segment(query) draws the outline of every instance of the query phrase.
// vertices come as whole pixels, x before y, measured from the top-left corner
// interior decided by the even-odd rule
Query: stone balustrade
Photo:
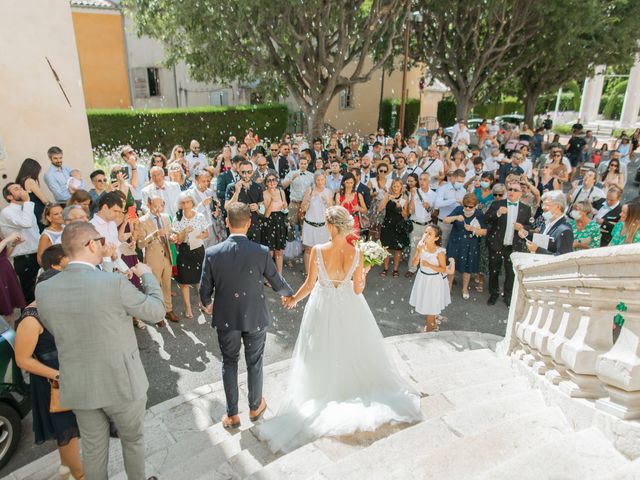
[[[558,257],[518,253],[512,256],[516,278],[506,334],[501,350],[544,377],[568,396],[594,400],[595,407],[622,419],[640,419],[640,244],[635,244],[576,252]],[[614,317],[619,313],[624,317],[624,323],[614,344]],[[620,313],[617,306],[627,310]]]

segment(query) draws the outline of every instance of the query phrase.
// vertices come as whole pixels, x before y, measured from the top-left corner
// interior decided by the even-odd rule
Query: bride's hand
[[[366,274],[370,271],[372,267],[370,265],[368,266],[363,267],[363,272]]]

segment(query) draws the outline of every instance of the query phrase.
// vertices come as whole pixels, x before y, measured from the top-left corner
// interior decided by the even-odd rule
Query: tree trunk
[[[307,126],[307,135],[310,140],[317,137],[322,137],[324,130],[325,116],[328,109],[328,102],[318,102],[312,107],[304,108],[305,119]]]
[[[525,90],[525,99],[524,122],[531,128],[533,128],[534,124],[535,109],[540,93],[532,90]]]
[[[473,105],[473,99],[468,97],[468,94],[464,93],[455,93],[456,103],[456,121],[464,120],[468,120],[468,116],[471,109]]]

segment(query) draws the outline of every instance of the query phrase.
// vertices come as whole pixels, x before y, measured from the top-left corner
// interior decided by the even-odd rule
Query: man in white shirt
[[[103,268],[107,271],[113,271],[113,264],[119,257],[118,248],[121,242],[118,237],[118,228],[115,220],[119,214],[126,214],[122,197],[115,192],[107,192],[99,199],[98,210],[94,216],[90,221],[94,226],[98,232],[105,239],[105,243],[109,256],[103,257]]]
[[[4,187],[2,193],[8,204],[0,213],[0,232],[5,239],[16,232],[20,237],[20,241],[14,242],[15,247],[10,254],[27,304],[31,303],[34,299],[35,282],[39,267],[36,254],[40,235],[34,212],[34,203],[29,200],[29,193],[18,184],[10,182]]]
[[[369,158],[369,159],[372,163],[376,155],[377,156],[382,156],[382,143],[375,141],[371,148],[364,156],[365,157]]]
[[[299,164],[299,169],[288,172],[282,182],[284,188],[290,187],[290,200],[288,206],[288,219],[293,229],[301,234],[301,229],[302,223],[299,214],[300,207],[306,191],[314,185],[314,174],[308,171],[309,159],[308,153],[305,152],[300,159]]]
[[[484,162],[484,167],[485,171],[491,172],[495,175],[499,168],[500,168],[501,162],[504,158],[504,154],[500,153],[499,149],[496,148],[491,151],[489,156],[487,156]]]
[[[385,130],[382,128],[378,128],[377,134],[376,137],[376,141],[384,145],[387,139],[386,135],[385,134]]]
[[[142,189],[142,210],[148,214],[148,208],[149,198],[156,195],[162,197],[164,202],[165,213],[169,214],[172,218],[175,217],[178,207],[177,203],[179,194],[181,193],[180,187],[178,183],[165,180],[164,172],[161,167],[156,166],[151,168],[150,173],[151,179],[151,183]]]
[[[406,167],[407,175],[414,173],[419,177],[422,172],[422,168],[417,164],[418,155],[414,151],[410,151],[406,157]]]
[[[415,137],[409,137],[407,140],[407,146],[406,146],[402,149],[402,153],[408,158],[408,156],[410,152],[414,152],[417,156],[421,156],[422,152],[422,150],[417,144]]]
[[[530,153],[528,145],[524,145],[520,148],[519,152],[522,156],[524,160],[520,165],[520,166],[524,171],[527,178],[531,179],[532,175],[533,163],[529,157]]]
[[[487,125],[487,129],[488,135],[494,138],[498,135],[500,128],[495,119],[492,119],[490,123]]]
[[[200,153],[200,145],[198,141],[194,139],[190,143],[190,152],[185,157],[188,162],[189,168],[189,172],[192,179],[195,178],[195,174],[203,169],[208,166],[208,162],[206,156]]]
[[[56,202],[64,205],[70,198],[71,194],[67,186],[67,183],[70,177],[71,169],[67,167],[63,166],[63,150],[56,146],[52,146],[47,152],[51,165],[44,175],[44,180],[47,186],[52,193]],[[81,185],[81,189],[86,189],[84,179]]]
[[[473,168],[468,169],[465,175],[465,183],[464,187],[467,191],[471,191],[479,185],[480,179],[484,170],[484,165],[481,156],[477,156],[472,160]]]
[[[572,188],[567,197],[569,203],[566,211],[567,213],[571,212],[574,204],[580,202],[587,200],[591,203],[606,196],[603,190],[596,186],[596,174],[595,170],[591,169],[585,172],[582,183],[580,185],[577,180],[572,183]]]
[[[444,219],[451,214],[457,206],[462,205],[463,197],[467,193],[464,188],[464,180],[465,174],[463,170],[459,169],[448,173],[448,177],[449,181],[441,186],[436,193],[435,208],[439,210],[438,219],[439,217],[439,225],[442,231],[442,242],[443,248],[447,244],[453,225],[444,223]]]
[[[207,238],[203,240],[205,248],[214,245],[216,240],[213,230],[213,225],[214,221],[211,203],[213,199],[214,191],[210,188],[211,176],[206,170],[201,170],[195,174],[194,182],[188,191],[195,200],[195,210],[200,213],[203,214],[207,222],[209,234]]]
[[[148,181],[148,177],[149,175],[147,167],[141,162],[140,162],[134,149],[129,145],[125,145],[121,151],[121,156],[125,163],[127,168],[129,181],[133,197],[135,201],[137,210],[141,210],[142,189]]]
[[[468,146],[470,143],[470,137],[469,132],[466,126],[466,122],[464,120],[460,120],[458,124],[458,129],[454,133],[452,140],[453,145],[459,145],[463,144]]]
[[[361,160],[361,165],[360,182],[365,185],[369,185],[368,184],[371,178],[376,177],[372,167],[372,163],[370,157],[364,156]]]
[[[427,152],[427,156],[421,163],[422,173],[425,173],[429,174],[430,180],[430,187],[433,191],[437,190],[440,184],[445,179],[444,170],[444,164],[436,148],[431,146]]]
[[[431,222],[431,212],[435,204],[436,194],[430,187],[430,176],[426,173],[421,173],[419,177],[419,185],[414,192],[410,192],[409,201],[409,209],[410,219],[413,224],[413,229],[410,235],[410,244],[411,250],[409,258],[410,267],[404,276],[408,278],[414,275],[418,267],[417,266],[411,266],[411,260],[415,254],[417,245],[423,235],[426,228]]]

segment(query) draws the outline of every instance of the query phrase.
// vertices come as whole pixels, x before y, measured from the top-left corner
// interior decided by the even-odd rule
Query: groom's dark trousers
[[[270,324],[270,316],[266,305],[263,283],[265,279],[270,283],[274,291],[283,296],[293,296],[292,289],[277,271],[275,264],[269,253],[268,248],[249,240],[244,235],[231,235],[228,239],[207,249],[203,266],[200,287],[200,298],[203,305],[209,306],[213,294],[213,308],[212,325],[217,331],[222,357],[223,380],[227,402],[227,415],[232,416],[238,414],[238,396],[237,373],[241,344],[244,344],[248,374],[249,406],[254,411],[259,407],[262,396],[262,365],[267,326]]]

